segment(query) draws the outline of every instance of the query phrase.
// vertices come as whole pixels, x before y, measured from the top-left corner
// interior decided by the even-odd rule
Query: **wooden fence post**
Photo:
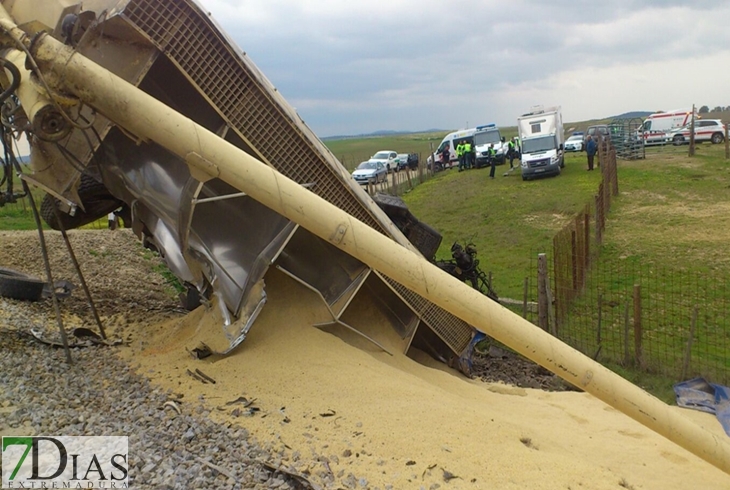
[[[697,306],[694,306],[693,311],[690,328],[689,337],[687,341],[686,349],[685,354],[680,380],[686,380],[690,362],[691,358],[691,352],[695,331],[698,314],[698,310]]]
[[[729,123],[725,125],[725,160],[730,159],[730,142],[729,138],[730,134],[730,123]]]
[[[635,357],[638,367],[643,368],[644,365],[642,339],[643,335],[642,326],[641,286],[635,283],[633,295],[634,315],[634,333]]]
[[[547,285],[547,259],[545,254],[543,253],[538,254],[538,326],[547,332],[548,329],[548,308]]]

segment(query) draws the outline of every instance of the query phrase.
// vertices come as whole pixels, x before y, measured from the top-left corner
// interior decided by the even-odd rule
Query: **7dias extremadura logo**
[[[53,489],[128,488],[128,437],[80,437],[62,436],[56,437],[34,436],[32,437],[2,437],[2,488],[34,489],[43,488]]]

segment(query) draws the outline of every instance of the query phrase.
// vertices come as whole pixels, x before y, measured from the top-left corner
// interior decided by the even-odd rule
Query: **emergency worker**
[[[464,141],[460,141],[462,142],[459,142],[456,148],[456,152],[459,163],[458,168],[459,173],[463,170],[464,170],[465,160],[465,156],[464,149],[465,151]]]

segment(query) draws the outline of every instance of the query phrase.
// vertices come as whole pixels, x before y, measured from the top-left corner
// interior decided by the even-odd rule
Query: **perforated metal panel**
[[[355,196],[343,180],[341,165],[330,155],[325,155],[298,125],[296,114],[285,104],[280,103],[281,97],[253,64],[241,58],[196,5],[184,0],[131,0],[120,14],[172,61],[261,160],[271,165],[287,177],[299,183],[314,183],[313,192],[385,235],[389,235],[387,228],[368,210],[368,205]],[[393,280],[386,278],[388,282],[455,353],[460,354],[470,342],[473,329],[466,323]]]
[[[467,323],[450,313],[427,300],[384,274],[378,273],[409,305],[421,318],[456,354],[460,354],[468,347],[473,335],[473,328]]]
[[[243,62],[217,34],[207,19],[199,15],[199,11],[186,1],[132,0],[122,14],[179,67],[226,120],[231,127],[251,146],[260,158],[294,181],[301,183],[314,183],[312,191],[382,233],[387,234],[381,224],[368,212],[367,207],[353,195],[338,177],[331,164],[301,132],[291,118],[268,93],[269,88],[263,84],[260,76]]]

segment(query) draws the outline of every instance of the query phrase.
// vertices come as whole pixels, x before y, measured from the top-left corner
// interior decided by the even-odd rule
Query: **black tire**
[[[0,296],[28,301],[38,301],[42,296],[45,283],[39,279],[10,269],[0,268]]]
[[[714,133],[711,138],[711,142],[714,144],[719,144],[723,142],[724,140],[724,136],[720,133]]]
[[[54,230],[60,230],[62,224],[64,229],[68,230],[77,228],[93,222],[124,206],[123,202],[111,195],[106,187],[89,175],[82,173],[78,191],[79,197],[86,210],[77,209],[75,216],[60,212],[61,224],[57,221],[54,211],[54,207],[58,208],[60,202],[55,198],[47,193],[41,204],[40,213],[45,222]]]
[[[673,139],[673,145],[678,146],[682,145],[684,142],[684,137],[680,135],[675,135]]]

